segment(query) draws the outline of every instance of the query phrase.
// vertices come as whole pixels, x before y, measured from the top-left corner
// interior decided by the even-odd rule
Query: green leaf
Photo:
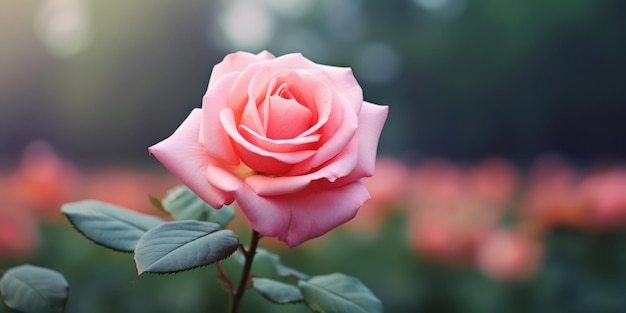
[[[280,256],[259,247],[256,252],[255,259],[255,263],[257,264],[265,262],[269,262],[278,276],[286,278],[292,278],[298,280],[305,280],[309,278],[308,275],[297,270],[289,267],[282,264]],[[239,264],[243,265],[245,261],[245,257],[241,253],[237,252],[234,256]]]
[[[209,222],[193,221],[175,221],[161,224],[145,233],[138,242],[135,251],[135,260],[139,276],[144,272],[155,273],[173,273],[191,269],[210,264],[223,259],[229,256],[239,248],[239,238],[231,230],[222,230],[218,224]]]
[[[117,251],[126,252],[133,252],[138,240],[145,232],[154,227],[165,222],[163,219],[154,216],[143,214],[110,204],[94,200],[87,200],[63,205],[61,209],[75,228],[86,237],[98,244]]]
[[[316,276],[307,281],[302,280],[297,283],[304,297],[304,301],[311,310],[315,312],[328,313],[370,313],[383,312],[383,308],[381,302],[361,281],[356,278],[339,273],[329,274],[331,275]]]
[[[166,212],[170,213],[176,220],[199,220],[213,222],[219,224],[223,229],[234,218],[235,212],[234,207],[226,205],[219,209],[213,208],[201,199],[186,186],[182,185],[168,191],[163,199],[162,204]]]
[[[304,300],[303,296],[299,289],[296,286],[273,280],[265,278],[252,278],[253,288],[263,295],[267,299],[275,303],[280,304],[285,304],[298,303]]]
[[[257,256],[261,259],[265,259],[269,260],[272,264],[277,275],[287,278],[294,278],[299,280],[304,279],[309,279],[308,275],[290,267],[283,265],[281,259],[279,255],[272,253],[264,249],[257,249]]]
[[[0,293],[4,299],[4,303],[13,310],[25,313],[37,313],[44,312],[48,313],[63,312],[68,297],[69,287],[68,283],[62,274],[52,270],[27,264],[9,269],[0,279]]]
[[[308,279],[308,275],[301,272],[292,268],[286,266],[281,263],[279,258],[278,261],[274,263],[274,265],[277,275],[288,278],[294,278],[299,280]]]

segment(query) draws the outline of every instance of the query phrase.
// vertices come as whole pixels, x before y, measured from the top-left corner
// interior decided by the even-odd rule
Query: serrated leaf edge
[[[372,311],[369,311],[359,305],[355,303],[349,298],[347,298],[341,294],[330,291],[322,286],[311,283],[309,281],[319,276],[314,276],[307,280],[302,280],[298,281],[298,288],[302,291],[301,283],[307,284],[325,292],[336,296],[340,298],[353,305],[357,308],[363,313],[369,313]],[[361,285],[371,292],[371,290],[361,282],[358,278],[339,273],[334,274],[340,274],[346,278],[357,281]],[[319,313],[323,313],[322,311],[318,311],[311,307],[310,304],[306,299],[305,293],[303,293],[304,302],[308,308],[315,312]],[[372,294],[379,303],[381,303],[379,298]],[[333,275],[332,273],[328,275]],[[323,276],[328,276],[327,274]]]
[[[137,278],[139,278],[142,274],[146,273],[155,274],[174,274],[183,272],[191,270],[208,266],[224,260],[230,257],[238,250],[237,246],[234,250],[227,255],[221,258],[215,260],[209,263],[199,265],[179,270],[162,272],[145,270],[141,272],[136,256],[136,252],[134,256],[134,261],[136,266],[137,274],[138,272]],[[168,254],[194,241],[204,237],[215,233],[221,231],[227,231],[233,233],[239,245],[239,237],[230,230],[226,229],[222,229],[220,225],[216,223],[210,222],[202,222],[205,223],[209,223],[217,225],[219,228],[215,231],[206,234],[191,241],[187,242],[173,250],[169,251]],[[153,263],[148,266],[153,264]]]
[[[90,237],[81,230],[75,223],[71,217],[67,213],[62,211],[61,213],[66,216],[66,217],[74,229],[78,232],[84,237],[90,241],[98,245],[108,249],[116,252],[127,253],[133,253],[135,249],[129,250],[118,249],[105,244],[94,239]],[[138,228],[135,224],[131,223],[126,224],[131,225],[140,230],[143,230],[143,228]],[[106,214],[102,214],[102,212],[96,212],[102,216],[107,216]],[[128,209],[125,209],[131,212],[141,214]],[[149,229],[143,232],[148,232]],[[164,219],[163,222],[167,222]],[[152,217],[159,218],[154,216]],[[108,204],[110,203],[105,203]],[[121,221],[123,220],[118,220]]]

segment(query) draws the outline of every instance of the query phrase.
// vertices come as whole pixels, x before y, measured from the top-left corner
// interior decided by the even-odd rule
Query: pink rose
[[[354,217],[359,207],[369,199],[369,193],[360,179],[373,175],[378,140],[388,112],[388,107],[363,102],[361,89],[350,69],[315,64],[298,53],[276,57],[265,51],[256,55],[240,52],[228,55],[223,61],[214,67],[201,109],[194,109],[173,135],[148,150],[205,201],[216,208],[236,201],[254,229],[264,236],[275,237],[293,247],[305,241],[322,235]]]

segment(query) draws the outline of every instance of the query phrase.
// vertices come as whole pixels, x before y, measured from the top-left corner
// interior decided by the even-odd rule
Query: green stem
[[[243,250],[245,261],[241,278],[238,286],[236,290],[234,291],[230,308],[230,313],[234,313],[238,312],[240,302],[246,289],[252,265],[255,256],[258,243],[261,237],[259,233],[252,229],[252,236],[251,240],[250,245],[247,251]]]

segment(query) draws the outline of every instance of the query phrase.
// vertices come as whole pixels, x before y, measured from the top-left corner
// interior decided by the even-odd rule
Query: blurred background
[[[626,265],[626,143],[626,87],[626,2],[618,0],[593,1],[401,0],[288,0],[186,1],[0,0],[0,269],[26,262],[53,268],[65,274],[73,288],[67,312],[200,312],[224,309],[225,297],[213,280],[214,269],[180,275],[135,278],[132,257],[98,248],[72,230],[58,212],[61,203],[89,198],[115,203],[142,212],[153,212],[146,195],[161,196],[178,182],[147,154],[147,147],[169,136],[193,108],[199,107],[213,66],[230,52],[268,50],[276,55],[299,51],[317,63],[352,67],[368,101],[391,106],[379,147],[381,157],[375,178],[367,180],[373,197],[354,220],[332,233],[292,250],[268,241],[269,249],[281,253],[286,264],[317,275],[339,270],[362,279],[381,299],[387,312],[626,312]],[[294,312],[302,307],[267,305],[252,291],[245,300],[249,308]]]

